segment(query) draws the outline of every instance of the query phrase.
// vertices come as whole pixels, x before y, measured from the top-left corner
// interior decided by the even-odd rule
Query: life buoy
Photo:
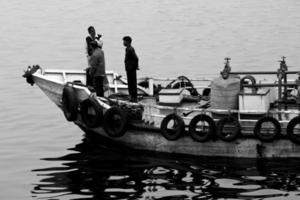
[[[78,104],[75,91],[71,86],[66,85],[63,89],[62,100],[62,108],[65,118],[69,121],[74,121],[77,117],[77,112]]]
[[[101,121],[103,117],[103,109],[94,98],[88,98],[80,103],[80,112],[82,120],[89,128],[94,128],[100,126]]]
[[[109,136],[114,137],[120,137],[124,135],[127,130],[128,125],[127,121],[127,117],[126,112],[124,112],[121,108],[117,107],[110,107],[105,113],[103,119],[103,127],[105,131]]]
[[[236,118],[229,116],[230,117],[225,117],[219,120],[219,121],[217,124],[217,136],[222,140],[228,142],[235,140],[238,136],[240,134],[241,128],[240,124]],[[227,130],[228,129],[230,130]]]
[[[260,119],[256,122],[254,130],[254,135],[262,141],[266,142],[270,142],[274,140],[280,135],[281,129],[280,124],[276,118],[270,117],[267,116]],[[262,131],[263,125],[265,123],[269,123],[273,125],[274,131],[269,131],[273,128],[267,127],[269,128],[265,128],[265,131]]]
[[[286,131],[287,129],[287,135],[290,140],[297,144],[300,144],[300,131],[297,135],[295,132],[296,127],[299,125],[300,125],[300,116],[296,116],[298,117],[294,117],[288,124],[287,127]],[[299,129],[300,130],[299,128],[296,129]]]
[[[189,125],[189,132],[192,138],[197,141],[202,142],[204,142],[210,139],[214,134],[216,129],[215,124],[212,118],[207,115],[203,114],[199,114],[192,119]],[[202,130],[197,130],[199,126],[198,126],[199,121],[202,124],[200,128]]]
[[[185,125],[183,120],[181,117],[174,113],[175,114],[170,114],[165,117],[162,121],[160,129],[161,129],[161,132],[164,137],[169,140],[175,140],[179,138],[183,132],[185,127]],[[172,128],[169,128],[170,122],[171,122],[173,121],[172,125],[171,123]]]

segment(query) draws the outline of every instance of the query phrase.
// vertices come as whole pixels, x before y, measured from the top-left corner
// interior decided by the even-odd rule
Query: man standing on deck
[[[126,36],[124,37],[123,38],[123,45],[126,47],[125,52],[125,67],[127,76],[128,88],[129,93],[131,102],[137,102],[137,79],[136,70],[139,70],[138,60],[139,61],[134,49],[131,45],[132,40],[130,36]]]
[[[88,32],[89,34],[86,38],[86,50],[88,62],[89,65],[89,60],[93,52],[93,47],[92,49],[91,43],[94,41],[96,41],[100,49],[101,48],[102,50],[103,42],[101,39],[102,35],[100,34],[96,34],[96,31],[94,27],[93,26],[89,26],[88,28]],[[86,84],[89,85],[93,85],[92,80],[93,82],[92,77],[89,76],[89,75],[90,65],[86,70],[87,74],[86,78],[87,78]]]
[[[104,95],[104,81],[106,76],[105,69],[105,61],[104,54],[103,50],[99,47],[96,41],[92,41],[94,42],[91,42],[91,47],[93,52],[90,57],[89,60],[89,64],[91,68],[89,72],[90,77],[91,75],[92,80],[92,84],[94,88],[96,91],[97,96],[103,97]]]

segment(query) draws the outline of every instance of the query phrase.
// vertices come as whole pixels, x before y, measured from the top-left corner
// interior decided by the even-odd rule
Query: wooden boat
[[[232,72],[227,57],[222,76],[212,80],[203,79],[199,80],[190,80],[183,76],[177,78],[164,85],[162,79],[148,78],[138,84],[139,101],[135,103],[129,101],[127,89],[127,82],[115,72],[107,71],[108,83],[106,87],[105,97],[98,97],[90,87],[86,86],[86,74],[84,70],[44,70],[38,66],[29,67],[24,76],[30,84],[36,84],[63,112],[68,121],[72,121],[85,131],[94,132],[104,139],[108,139],[125,146],[136,149],[170,153],[204,156],[239,157],[251,158],[262,157],[274,158],[300,157],[300,136],[299,97],[298,90],[300,83],[298,79],[291,80],[287,77],[297,75],[297,71],[288,71],[284,56],[280,63],[280,67],[277,71],[257,72]],[[276,79],[271,81],[264,80],[256,81],[253,75],[275,75]],[[195,81],[199,84],[194,86]]]

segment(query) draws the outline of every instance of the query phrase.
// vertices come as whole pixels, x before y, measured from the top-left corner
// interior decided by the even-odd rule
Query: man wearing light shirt
[[[103,50],[100,48],[99,47],[96,41],[92,41],[94,42],[91,42],[91,47],[93,52],[90,57],[89,60],[89,64],[91,68],[89,72],[89,74],[92,78],[92,84],[94,88],[96,91],[97,96],[103,97],[104,95],[104,82],[106,74],[105,71],[105,59]]]

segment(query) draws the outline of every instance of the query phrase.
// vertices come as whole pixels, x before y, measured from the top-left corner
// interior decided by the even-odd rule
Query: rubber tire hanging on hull
[[[103,110],[102,108],[94,98],[88,98],[80,103],[80,111],[82,120],[85,124],[86,126],[90,128],[94,128],[100,126],[103,116]],[[90,114],[90,111],[93,110],[94,114]]]
[[[105,113],[103,119],[103,127],[104,129],[107,134],[108,135],[112,137],[120,137],[124,135],[127,130],[128,125],[127,120],[127,115],[125,111],[118,107],[110,107]]]
[[[287,128],[287,135],[290,140],[297,144],[300,144],[300,134],[295,134],[294,130],[297,125],[300,125],[300,116],[296,116],[298,117],[295,117],[288,123]]]
[[[237,119],[233,117],[229,116],[230,117],[225,117],[219,120],[219,122],[217,124],[217,136],[222,140],[228,142],[230,142],[236,139],[239,135],[241,131],[241,127]],[[232,124],[234,129],[233,130],[231,133],[225,133],[224,130],[225,125],[227,125],[228,124]]]
[[[162,135],[167,139],[173,141],[173,140],[177,140],[182,134],[184,132],[185,126],[183,119],[179,116],[177,114],[173,113],[168,115],[163,119],[161,123],[161,127],[160,127]],[[174,122],[173,129],[169,129],[168,126],[169,122],[173,120]]]
[[[65,118],[69,121],[74,121],[77,117],[77,112],[78,104],[74,88],[71,87],[71,86],[66,85],[63,89],[62,100],[62,108]]]
[[[280,124],[277,119],[276,119],[272,117],[264,117],[260,119],[256,122],[254,129],[254,135],[260,140],[264,142],[271,142],[275,140],[275,139],[279,137],[281,131],[281,127]],[[272,123],[275,129],[274,133],[272,134],[264,134],[261,132],[262,124],[268,122]]]
[[[215,124],[212,118],[207,115],[203,114],[199,114],[192,119],[189,125],[189,132],[192,138],[197,141],[199,142],[203,142],[207,141],[212,138],[213,135],[215,134],[216,128]],[[204,130],[198,131],[197,130],[197,124],[200,122],[206,122],[208,125],[208,131],[202,131]]]

